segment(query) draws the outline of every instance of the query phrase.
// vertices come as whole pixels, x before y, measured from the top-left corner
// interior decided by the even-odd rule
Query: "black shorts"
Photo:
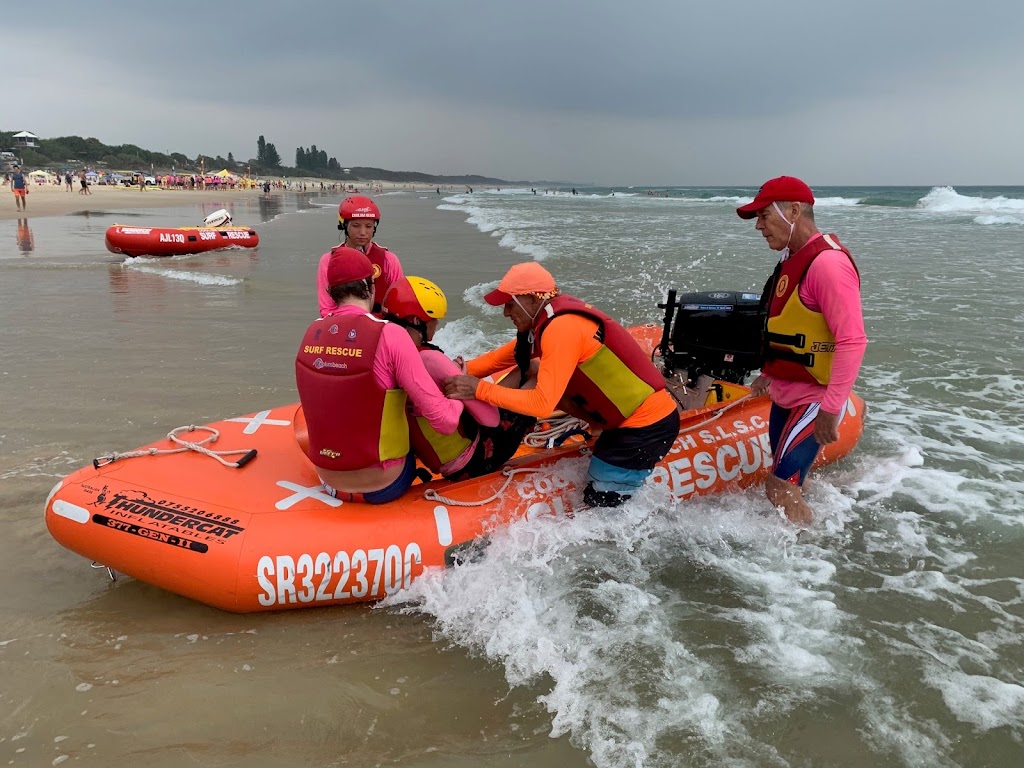
[[[594,444],[593,456],[613,466],[630,470],[652,470],[671,448],[679,432],[680,418],[678,411],[674,410],[669,414],[653,424],[643,427],[620,427],[602,432]]]

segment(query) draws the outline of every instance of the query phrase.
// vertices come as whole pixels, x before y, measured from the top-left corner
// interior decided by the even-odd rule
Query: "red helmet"
[[[339,223],[343,223],[348,220],[355,219],[369,219],[380,220],[380,212],[378,207],[370,198],[363,196],[352,196],[345,199],[339,206]]]
[[[420,277],[410,276],[398,280],[389,287],[382,301],[382,313],[386,316],[391,316],[400,320],[410,317],[414,317],[425,323],[433,319],[442,320],[447,314],[447,300],[445,294],[435,283]]]

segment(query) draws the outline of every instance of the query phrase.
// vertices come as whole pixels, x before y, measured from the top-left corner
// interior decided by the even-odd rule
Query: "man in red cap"
[[[296,382],[308,429],[308,454],[328,492],[343,500],[380,504],[395,500],[409,488],[415,476],[415,458],[411,450],[405,402],[409,399],[437,433],[449,435],[456,431],[464,404],[444,397],[432,379],[407,331],[372,315],[374,266],[362,251],[341,246],[332,252],[325,272],[335,311],[313,322],[306,331],[296,358]]]
[[[535,261],[514,265],[484,300],[494,306],[501,306],[518,331],[516,340],[467,363],[467,375],[452,376],[445,383],[445,394],[457,399],[477,399],[517,413],[544,418],[557,408],[588,422],[592,430],[601,432],[593,448],[583,500],[592,506],[616,506],[634,493],[672,446],[679,430],[679,414],[661,373],[622,325],[591,305],[559,291],[551,274]],[[534,389],[511,389],[479,379],[516,364],[525,371],[531,359],[539,359]]]
[[[821,447],[837,440],[840,422],[859,371],[867,343],[862,315],[859,272],[850,254],[834,234],[820,234],[814,219],[814,197],[811,189],[798,178],[783,176],[766,181],[753,201],[736,209],[740,218],[756,220],[756,227],[773,251],[781,251],[781,258],[761,297],[767,311],[763,370],[752,385],[752,395],[771,394],[769,434],[773,457],[772,473],[766,484],[767,497],[775,506],[782,507],[788,519],[799,525],[810,525],[813,515],[803,496],[803,483]]]

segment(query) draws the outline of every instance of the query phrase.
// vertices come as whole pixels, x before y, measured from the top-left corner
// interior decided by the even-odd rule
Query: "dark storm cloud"
[[[1024,4],[1018,0],[885,0],[779,0],[775,2],[656,0],[403,0],[291,2],[63,2],[17,5],[4,16],[7,74],[0,82],[0,97],[12,108],[0,129],[28,129],[43,135],[94,135],[109,143],[131,143],[205,154],[252,156],[256,135],[266,134],[289,164],[295,147],[315,143],[345,163],[445,173],[481,173],[513,179],[559,178],[642,184],[755,184],[779,172],[803,174],[832,183],[1019,183],[1019,126],[1024,120],[1018,75],[1024,70]]]
[[[168,95],[284,106],[344,100],[354,85],[382,89],[391,95],[540,111],[558,109],[597,115],[666,118],[773,116],[807,104],[809,99],[865,95],[885,89],[890,76],[926,78],[935,68],[1018,44],[1024,20],[1024,3],[900,2],[684,2],[677,0],[625,3],[596,0],[489,2],[474,0],[272,3],[208,3],[189,0],[155,6],[145,3],[64,4],[55,18],[33,16],[41,28],[90,40],[88,57],[111,60],[126,79],[159,83]]]

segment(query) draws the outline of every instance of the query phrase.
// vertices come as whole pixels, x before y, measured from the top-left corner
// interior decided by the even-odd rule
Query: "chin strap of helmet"
[[[414,317],[410,317],[402,318],[392,314],[384,315],[384,319],[397,325],[417,331],[421,337],[421,346],[429,344],[426,337],[427,331],[427,324],[423,321]]]
[[[338,224],[338,230],[344,232],[347,239],[348,234],[347,230],[348,220],[341,220]],[[380,219],[374,219],[374,237],[379,226]]]

